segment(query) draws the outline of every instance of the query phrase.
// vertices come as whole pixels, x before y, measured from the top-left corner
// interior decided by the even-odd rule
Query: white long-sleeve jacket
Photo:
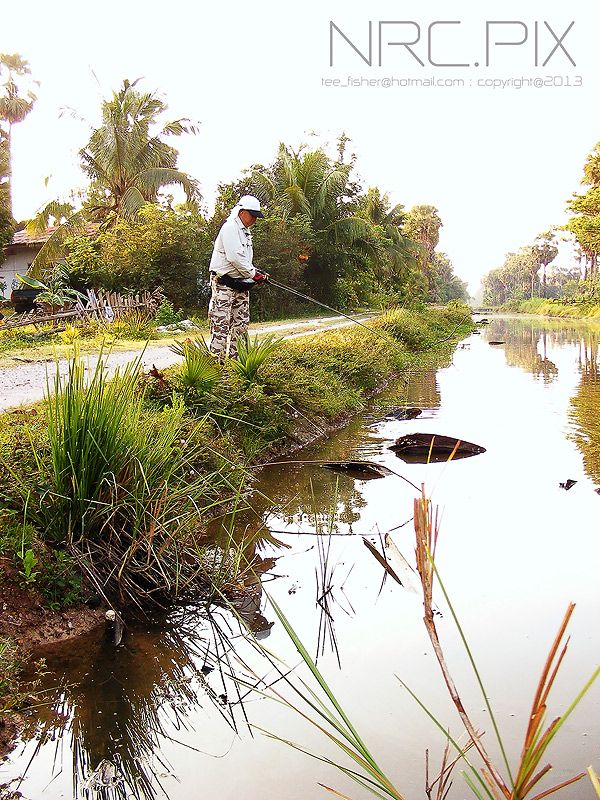
[[[254,277],[256,270],[253,264],[253,248],[250,230],[245,227],[238,215],[239,210],[237,206],[222,226],[216,238],[209,268],[211,272],[221,275],[227,274],[235,278],[249,279]]]

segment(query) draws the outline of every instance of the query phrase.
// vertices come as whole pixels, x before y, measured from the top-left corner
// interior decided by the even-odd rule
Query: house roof
[[[22,245],[29,246],[33,246],[44,243],[57,228],[53,226],[48,228],[43,232],[33,236],[27,233],[25,229],[14,233],[11,242],[9,246]]]
[[[15,232],[9,245],[7,245],[8,248],[21,247],[33,247],[40,246],[46,242],[58,226],[50,226],[45,231],[31,236],[25,229]],[[99,225],[96,223],[88,223],[85,227],[86,233],[92,235],[97,234]]]

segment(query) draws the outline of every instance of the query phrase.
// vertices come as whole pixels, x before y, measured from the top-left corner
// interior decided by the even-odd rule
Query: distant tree
[[[12,203],[12,129],[14,125],[23,121],[33,108],[36,98],[31,89],[20,85],[31,73],[28,62],[18,54],[11,54],[1,53],[0,58],[0,84],[3,90],[0,96],[0,148],[3,152],[0,156],[0,203],[6,210],[11,220],[13,218]]]
[[[387,193],[382,193],[378,187],[370,187],[364,195],[358,200],[358,213],[365,216],[371,225],[375,228],[380,239],[385,258],[378,259],[379,268],[377,277],[393,284],[406,285],[409,273],[418,267],[418,249],[414,240],[403,233],[403,228],[406,218],[406,212],[402,203],[392,206]]]
[[[554,231],[548,231],[539,235],[535,241],[535,246],[539,254],[538,259],[543,269],[542,284],[542,296],[547,297],[547,266],[552,263],[558,254],[558,248],[555,242],[555,235]]]
[[[516,253],[511,252],[506,255],[503,265],[487,273],[482,279],[483,295],[483,303],[491,305],[501,305],[510,300],[518,300],[525,299],[529,293],[531,297],[531,288],[540,265],[533,251],[532,246],[522,248]]]
[[[431,285],[428,299],[433,302],[446,303],[452,300],[468,301],[469,297],[466,283],[455,275],[452,263],[447,254],[435,252],[434,254],[431,266]]]
[[[113,215],[132,219],[146,202],[157,203],[159,190],[168,185],[178,184],[184,189],[189,203],[200,198],[197,181],[177,169],[177,151],[166,142],[165,138],[186,133],[196,134],[199,128],[189,120],[182,118],[163,124],[157,132],[152,131],[158,124],[158,117],[167,110],[166,104],[155,94],[137,91],[136,83],[125,80],[120,90],[102,104],[102,125],[93,132],[87,145],[80,152],[84,172],[91,180],[91,189],[87,212],[101,222]]]
[[[568,208],[573,215],[564,228],[574,234],[585,260],[583,280],[596,277],[598,269],[598,258],[600,254],[600,141],[588,156],[584,165],[583,172],[582,184],[589,187],[583,195],[574,193],[568,204]]]
[[[0,129],[0,264],[3,259],[3,248],[10,242],[14,228],[14,222],[11,211],[9,174],[10,176],[9,155],[5,133]]]
[[[404,228],[405,235],[417,242],[420,247],[420,251],[417,257],[422,272],[431,287],[433,261],[435,249],[439,242],[439,232],[442,225],[438,210],[434,206],[428,205],[419,205],[414,207],[407,213]]]
[[[302,146],[297,152],[281,143],[275,163],[265,171],[253,170],[252,184],[257,195],[270,206],[272,213],[285,220],[303,215],[312,230],[314,237],[313,248],[304,266],[303,280],[313,293],[320,299],[332,302],[335,298],[337,280],[370,255],[375,256],[379,249],[369,221],[359,214],[356,202],[361,189],[351,178],[353,162],[346,163],[342,160],[333,161],[323,149],[309,150]],[[340,149],[342,157],[345,151],[345,141]]]

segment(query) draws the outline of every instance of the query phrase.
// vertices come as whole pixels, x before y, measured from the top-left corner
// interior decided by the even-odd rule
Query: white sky
[[[76,153],[87,141],[90,125],[61,114],[61,108],[72,107],[91,124],[98,124],[100,100],[127,79],[143,78],[142,88],[159,91],[169,104],[169,117],[187,116],[202,122],[199,136],[174,140],[181,153],[180,166],[200,180],[207,205],[212,205],[217,183],[237,178],[244,167],[273,159],[279,141],[290,143],[332,141],[344,130],[353,140],[349,147],[358,154],[358,171],[366,185],[377,185],[407,207],[424,202],[437,206],[444,224],[440,247],[450,255],[456,271],[476,291],[481,274],[502,263],[505,253],[532,242],[537,234],[565,220],[565,201],[578,189],[585,157],[600,137],[597,32],[600,27],[600,5],[589,0],[469,3],[327,0],[314,6],[271,1],[204,3],[200,0],[107,0],[100,4],[32,0],[3,7],[0,52],[18,52],[30,62],[33,76],[41,82],[34,111],[14,131],[14,216],[29,217],[46,201],[84,184]],[[345,82],[348,75],[358,78],[464,78],[465,87],[327,88],[321,78],[338,78]],[[422,68],[404,47],[383,46],[383,67],[378,68],[378,20],[418,22],[422,40],[412,48],[427,64]],[[485,21],[523,21],[530,35],[525,45],[491,47],[489,68],[485,66]],[[583,86],[495,89],[476,86],[478,80],[521,78],[554,76],[574,84],[580,75]],[[369,67],[339,36],[334,45],[334,68],[329,65],[329,20],[333,20],[361,50],[366,51],[369,20],[373,21],[374,66]],[[559,39],[572,20],[576,23],[563,41],[576,67],[559,48],[546,67],[534,67],[534,21],[539,20],[539,61],[543,61],[557,42],[543,24],[546,19]],[[435,27],[432,61],[482,63],[479,68],[434,67],[427,63],[427,27],[433,21],[461,21],[460,25]],[[416,35],[414,26],[387,25],[383,29],[383,44]],[[495,42],[522,37],[522,25],[492,27]]]

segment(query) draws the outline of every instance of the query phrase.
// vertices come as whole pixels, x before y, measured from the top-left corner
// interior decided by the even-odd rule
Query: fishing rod
[[[267,283],[277,288],[281,289],[322,307],[339,315],[375,334],[380,336],[389,342],[389,337],[376,329],[361,322],[354,317],[315,299],[298,291],[273,280],[269,277]]]

